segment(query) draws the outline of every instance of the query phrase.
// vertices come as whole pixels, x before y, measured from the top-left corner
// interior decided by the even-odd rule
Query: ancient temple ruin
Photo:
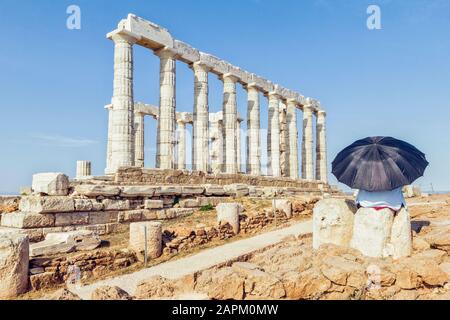
[[[114,86],[112,104],[106,106],[109,112],[108,144],[106,174],[115,174],[120,167],[144,167],[144,116],[148,115],[158,120],[157,135],[156,169],[186,169],[186,124],[192,124],[193,128],[192,170],[207,173],[237,174],[241,171],[240,132],[240,123],[244,120],[237,115],[236,87],[239,83],[248,93],[247,126],[248,136],[246,148],[245,174],[261,177],[260,92],[268,99],[268,175],[274,177],[287,177],[293,179],[316,180],[327,184],[326,129],[326,113],[317,100],[302,95],[240,68],[214,56],[200,51],[181,41],[174,39],[167,30],[151,22],[131,14],[119,23],[118,28],[108,34],[107,38],[113,41],[115,46],[114,71]],[[160,59],[160,98],[158,107],[135,102],[133,92],[133,45],[139,45],[152,50]],[[193,113],[176,113],[176,60],[186,63],[193,70],[195,94]],[[216,74],[223,83],[223,110],[217,114],[209,114],[208,89],[208,73]],[[301,176],[299,172],[299,159],[297,123],[297,108],[303,112],[303,118]],[[314,126],[316,130],[316,144],[314,160]],[[316,126],[312,125],[315,117]]]

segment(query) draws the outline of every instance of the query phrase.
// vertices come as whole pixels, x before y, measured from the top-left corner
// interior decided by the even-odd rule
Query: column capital
[[[286,100],[287,104],[289,105],[293,105],[298,106],[298,102],[297,99],[291,98],[287,99]]]
[[[312,113],[314,110],[314,106],[310,104],[306,104],[308,105],[304,105],[303,108],[303,112],[306,113]]]
[[[317,116],[319,117],[323,117],[324,119],[327,115],[326,111],[324,110],[317,110]]]
[[[250,90],[254,90],[259,92],[261,91],[262,93],[263,89],[255,82],[250,82],[252,83],[245,84],[243,87],[244,89],[248,91]]]
[[[225,74],[224,74],[220,76],[219,75],[219,79],[223,81],[228,80],[234,83],[237,83],[239,80],[240,79],[233,74],[231,73],[227,73]]]
[[[279,100],[282,100],[282,98],[280,94],[276,91],[271,91],[265,94],[265,96],[269,98],[275,98]]]
[[[138,35],[126,30],[122,29],[123,30],[115,30],[107,34],[107,38],[115,42],[115,43],[126,42],[130,44],[131,45],[133,45],[141,39],[141,36]]]
[[[189,65],[189,69],[190,67],[194,72],[199,71],[208,72],[212,70],[213,69],[202,61],[198,61]]]
[[[154,54],[161,58],[169,58],[176,59],[178,58],[179,54],[172,49],[168,47],[164,47],[160,49],[154,51]]]

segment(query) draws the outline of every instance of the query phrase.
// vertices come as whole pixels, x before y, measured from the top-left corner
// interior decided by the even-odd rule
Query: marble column
[[[219,118],[219,114],[222,118],[222,113],[210,114],[210,120],[211,128],[210,132],[211,146],[211,173],[218,174],[222,172],[223,164],[223,122]]]
[[[194,95],[193,129],[193,170],[198,171],[208,172],[209,162],[209,115],[208,92],[209,89],[208,84],[208,76],[209,68],[202,63],[196,62],[192,66],[194,73],[195,82]]]
[[[224,85],[223,115],[223,151],[224,161],[223,172],[230,174],[237,174],[237,157],[236,134],[237,109],[236,92],[236,84],[238,79],[234,76],[230,74],[225,74],[222,78]]]
[[[289,160],[288,141],[287,114],[286,116],[287,109],[286,104],[281,100],[279,105],[280,129],[280,170],[281,176],[285,177],[289,177]]]
[[[144,132],[144,114],[140,112],[135,112],[134,116],[134,120],[135,142],[135,166],[138,167],[144,167],[144,149],[145,143]]]
[[[299,179],[299,174],[298,170],[299,166],[298,157],[298,140],[297,117],[297,104],[295,100],[288,100],[287,103],[287,112],[286,112],[288,132],[288,147],[287,147],[289,154],[289,174],[288,176],[292,179]]]
[[[303,128],[302,151],[302,175],[303,179],[310,180],[314,180],[314,170],[313,147],[313,107],[309,105],[305,105],[303,109]]]
[[[237,156],[236,154],[237,160],[237,172],[240,173],[241,171],[242,166],[241,151],[241,143],[242,145],[241,138],[241,122],[244,120],[238,117],[237,119],[236,126],[236,138]]]
[[[77,161],[76,173],[76,177],[77,179],[81,179],[89,177],[92,175],[91,166],[91,162],[89,161]]]
[[[280,96],[275,93],[269,93],[268,96],[269,101],[268,112],[268,130],[267,143],[268,165],[268,175],[271,176],[277,177],[281,176],[280,151]]]
[[[326,112],[322,110],[317,111],[316,138],[316,180],[326,183],[328,183],[327,156],[326,131]]]
[[[137,39],[125,32],[123,33],[114,33],[111,37],[115,44],[114,63],[114,87],[112,101],[112,116],[109,135],[111,139],[110,150],[111,158],[106,174],[114,174],[120,167],[127,166],[134,166],[134,121],[134,106],[133,83],[133,46]]]
[[[248,98],[247,119],[247,130],[248,134],[247,151],[247,174],[254,175],[261,175],[261,168],[260,135],[260,104],[259,93],[258,88],[253,85],[247,85]]]
[[[178,134],[177,153],[177,169],[180,170],[185,170],[186,168],[186,126],[185,122],[180,120],[181,121],[177,121],[178,126],[177,129]]]
[[[156,168],[163,169],[174,169],[174,155],[176,116],[176,54],[165,48],[154,53],[160,57],[160,100],[158,112],[157,141]]]
[[[107,154],[106,165],[105,174],[109,174],[114,172],[111,168],[112,148],[111,149],[112,137],[112,122],[113,116],[112,109],[113,111],[113,106],[114,105],[110,104],[105,106],[105,109],[109,110],[108,111],[108,127],[107,148]]]

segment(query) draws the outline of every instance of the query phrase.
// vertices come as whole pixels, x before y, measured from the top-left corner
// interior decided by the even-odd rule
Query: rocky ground
[[[259,299],[316,299],[320,300],[349,299],[390,299],[397,300],[450,299],[450,195],[437,195],[435,196],[409,199],[413,230],[413,256],[397,260],[366,258],[357,250],[330,245],[325,245],[315,252],[312,248],[312,235],[286,238],[282,243],[227,266],[212,269],[177,280],[170,280],[159,277],[154,277],[140,284],[133,298],[118,287],[105,287],[97,289],[91,297],[96,300],[109,299],[174,299],[185,298],[250,300]],[[76,299],[77,297],[65,290],[54,293],[46,299]]]

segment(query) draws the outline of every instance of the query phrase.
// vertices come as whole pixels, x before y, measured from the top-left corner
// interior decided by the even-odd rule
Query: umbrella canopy
[[[369,137],[355,142],[340,152],[332,163],[332,172],[339,181],[354,189],[360,189],[368,191],[389,191],[410,184],[418,178],[422,176],[428,164],[424,154],[409,143],[390,137]]]

